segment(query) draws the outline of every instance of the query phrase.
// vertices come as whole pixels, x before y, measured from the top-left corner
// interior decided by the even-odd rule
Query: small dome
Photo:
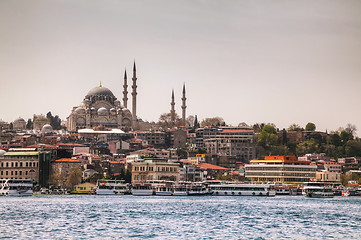
[[[93,112],[97,110],[93,107],[92,107],[89,109]]]
[[[40,131],[45,132],[49,132],[53,131],[53,129],[51,125],[47,124],[45,124],[42,128],[42,130]]]
[[[116,109],[115,108],[111,108],[110,111],[112,112],[116,112]]]
[[[75,109],[75,112],[79,114],[84,114],[85,113],[85,109],[81,107],[77,107],[79,108]]]
[[[108,114],[108,110],[104,107],[100,107],[102,108],[99,108],[97,112],[98,112],[99,115],[104,115]]]
[[[14,123],[19,123],[22,122],[20,123],[24,122],[26,123],[26,122],[23,118],[20,117],[18,118],[15,120],[14,119]]]
[[[114,97],[113,93],[108,89],[109,88],[98,86],[100,87],[96,87],[92,89],[88,92],[87,96],[109,96]]]
[[[131,111],[127,108],[123,108],[122,111],[125,112],[129,112]]]
[[[0,149],[0,156],[5,156],[3,155],[7,152],[4,150]]]

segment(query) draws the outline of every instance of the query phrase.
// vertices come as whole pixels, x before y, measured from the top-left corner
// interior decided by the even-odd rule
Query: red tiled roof
[[[26,146],[26,148],[37,148],[41,147],[48,148],[58,148],[56,146],[47,144],[33,144],[35,145]]]
[[[55,162],[60,163],[81,163],[81,161],[73,159],[66,158],[62,158],[62,159],[55,160]]]
[[[118,164],[120,162],[114,161],[109,161],[109,163],[114,164]]]
[[[201,163],[196,166],[200,167],[201,169],[205,169],[220,170],[227,170],[227,168],[221,167],[216,165],[205,163]]]

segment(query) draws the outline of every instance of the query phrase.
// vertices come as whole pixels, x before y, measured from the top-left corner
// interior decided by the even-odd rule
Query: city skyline
[[[356,106],[361,100],[361,73],[359,69],[361,61],[361,3],[357,1],[307,1],[299,2],[277,1],[231,1],[227,2],[207,1],[192,1],[178,2],[156,1],[149,3],[145,1],[104,2],[98,1],[1,1],[0,6],[0,28],[4,37],[0,39],[0,65],[2,113],[0,119],[10,122],[20,116],[26,120],[36,114],[45,114],[50,111],[64,120],[70,114],[72,107],[78,105],[89,91],[100,83],[111,90],[118,99],[122,101],[124,68],[131,74],[133,61],[136,60],[138,77],[137,116],[146,121],[157,121],[161,113],[170,112],[171,92],[175,90],[175,110],[181,116],[182,85],[186,84],[187,98],[187,115],[197,115],[200,122],[203,118],[220,116],[229,124],[236,125],[241,122],[251,123],[273,123],[282,130],[295,122],[304,128],[308,121],[315,123],[319,131],[331,131],[350,123],[358,127],[358,137],[361,132],[361,115]]]

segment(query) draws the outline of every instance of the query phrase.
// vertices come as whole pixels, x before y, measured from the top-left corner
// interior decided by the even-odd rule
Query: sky
[[[197,115],[199,120],[209,117],[221,116],[229,125],[263,123],[274,123],[279,129],[286,128],[295,123],[303,127],[309,122],[313,122],[320,131],[331,131],[350,123],[356,125],[361,136],[361,48],[361,1],[310,0],[300,1],[292,0],[226,1],[196,0],[190,1],[156,0],[151,1],[89,0],[55,0],[49,1],[31,0],[0,0],[0,119],[10,122],[21,116],[26,120],[36,114],[45,114],[49,111],[65,120],[73,108],[81,103],[88,91],[101,83],[112,91],[118,99],[122,99],[124,69],[127,69],[129,80],[134,59],[137,66],[138,87],[137,116],[147,121],[158,121],[160,115],[170,111],[171,92],[174,88],[177,114],[181,115],[181,102],[182,84],[186,84],[187,100],[187,115]]]

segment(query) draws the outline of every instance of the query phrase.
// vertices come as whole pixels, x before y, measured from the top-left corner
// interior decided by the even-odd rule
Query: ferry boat
[[[99,195],[124,195],[128,190],[128,184],[124,183],[124,181],[122,180],[99,180],[97,181],[97,185],[96,194]]]
[[[212,195],[225,196],[265,196],[274,197],[276,194],[276,192],[271,184],[243,184],[233,183],[227,184],[228,183],[225,184],[221,184],[209,185],[209,187],[212,193]]]
[[[334,193],[331,186],[326,183],[322,182],[305,182],[303,188],[302,195],[306,197],[317,198],[332,198],[334,197]]]
[[[186,196],[188,195],[188,191],[187,184],[185,183],[179,183],[177,184],[173,184],[172,189],[173,187],[173,195],[176,196]]]
[[[33,195],[33,180],[31,179],[0,179],[0,197],[1,195],[14,196],[29,196]]]
[[[173,191],[172,186],[173,182],[169,181],[159,180],[150,180],[146,182],[149,183],[152,185],[153,192],[155,195],[164,196],[169,196],[173,195]]]
[[[153,191],[152,184],[150,183],[134,183],[132,187],[132,195],[137,196],[149,196],[153,195]]]
[[[188,195],[191,196],[197,196],[210,194],[210,191],[205,184],[206,183],[200,182],[193,182],[195,183],[191,183],[188,187]]]

